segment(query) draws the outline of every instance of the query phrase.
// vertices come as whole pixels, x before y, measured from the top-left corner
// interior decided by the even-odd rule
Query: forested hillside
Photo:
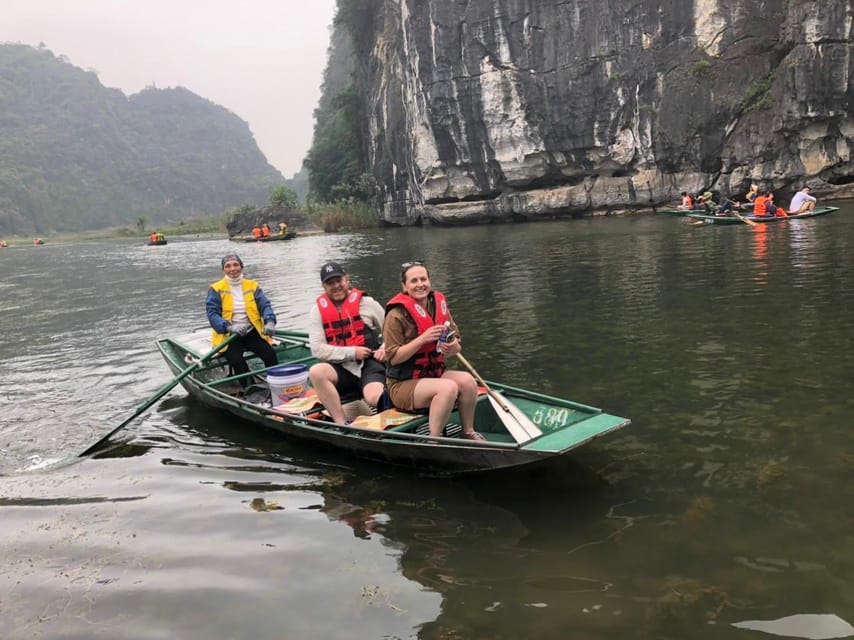
[[[283,183],[282,175],[265,160],[245,122],[231,112],[183,88],[165,89],[149,88],[129,97],[118,90],[103,87],[94,71],[84,71],[46,49],[14,44],[0,44],[0,235],[74,231],[135,223],[142,215],[154,223],[216,213],[244,204],[266,204],[270,187]]]

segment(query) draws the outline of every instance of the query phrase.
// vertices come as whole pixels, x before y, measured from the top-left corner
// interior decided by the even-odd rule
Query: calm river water
[[[854,428],[854,358],[854,202],[828,217],[764,227],[690,227],[683,220],[653,215],[455,229],[395,229],[300,238],[284,243],[238,246],[223,239],[173,238],[162,248],[124,240],[17,247],[0,250],[0,383],[0,638],[273,639],[751,638],[765,635],[733,624],[821,613],[854,623]],[[74,459],[171,379],[152,342],[205,324],[203,301],[206,285],[220,276],[219,257],[237,248],[272,300],[282,328],[305,329],[309,308],[319,291],[318,267],[328,258],[343,261],[357,284],[383,301],[396,292],[401,261],[428,260],[436,287],[446,292],[465,339],[467,356],[486,377],[570,398],[633,419],[633,425],[545,466],[460,479],[423,478],[295,443],[191,402],[180,387],[122,431],[126,446],[101,458]]]

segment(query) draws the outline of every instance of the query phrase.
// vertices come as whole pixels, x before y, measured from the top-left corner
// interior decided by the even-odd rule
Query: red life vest
[[[754,216],[762,216],[767,215],[767,204],[765,204],[771,200],[767,197],[763,195],[755,197],[754,201]]]
[[[444,355],[436,349],[437,342],[430,342],[422,346],[413,357],[398,366],[387,364],[387,376],[396,379],[415,379],[425,377],[441,377],[445,370],[445,362]],[[386,313],[395,306],[402,306],[414,321],[420,335],[433,326],[451,320],[445,296],[441,292],[433,291],[429,295],[433,296],[435,301],[435,317],[431,317],[423,307],[407,294],[401,293],[392,298],[386,305]]]
[[[360,305],[363,294],[361,290],[353,287],[339,309],[326,293],[319,296],[316,301],[319,309],[326,339],[329,344],[340,346],[367,346],[373,349],[378,347],[376,338],[360,316]]]

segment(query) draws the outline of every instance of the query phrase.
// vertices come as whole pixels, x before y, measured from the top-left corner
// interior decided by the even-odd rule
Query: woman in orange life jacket
[[[754,200],[754,217],[772,217],[780,215],[784,217],[788,217],[782,209],[778,209],[774,204],[774,197],[772,191],[767,191],[763,195],[757,196]]]
[[[450,341],[440,341],[446,321],[450,323],[451,330],[456,333],[457,327],[450,314],[445,297],[442,293],[432,289],[428,270],[424,264],[418,261],[401,264],[402,292],[388,301],[382,334],[386,351],[388,392],[394,406],[405,411],[429,408],[429,428],[431,436],[441,436],[455,403],[457,403],[463,432],[461,437],[473,440],[484,440],[474,429],[474,419],[477,390],[476,382],[468,372],[445,369],[445,357],[461,353],[461,343],[458,335]]]
[[[763,216],[767,215],[766,209],[766,205],[768,198],[766,194],[756,196],[753,200],[754,216]]]

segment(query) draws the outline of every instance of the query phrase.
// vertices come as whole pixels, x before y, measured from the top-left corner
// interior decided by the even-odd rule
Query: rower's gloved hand
[[[230,327],[230,333],[238,334],[239,335],[244,336],[251,331],[252,327],[251,323],[242,323],[238,324],[232,324]]]
[[[272,336],[275,335],[276,325],[274,322],[268,321],[263,328],[263,333],[268,336]]]

